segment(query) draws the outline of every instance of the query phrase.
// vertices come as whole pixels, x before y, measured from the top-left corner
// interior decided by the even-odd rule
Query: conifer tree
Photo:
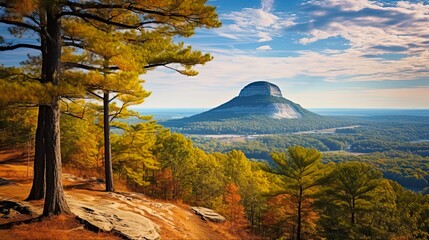
[[[156,67],[163,66],[176,71],[182,74],[191,76],[198,73],[192,69],[193,65],[205,63],[211,59],[210,55],[195,51],[181,43],[174,43],[171,36],[165,34],[165,25],[151,26],[149,31],[143,27],[137,31],[94,21],[87,22],[80,19],[74,19],[65,23],[65,45],[72,47],[71,52],[75,49],[84,52],[79,55],[68,54],[68,58],[63,60],[66,67],[74,69],[82,69],[90,71],[86,85],[89,93],[102,101],[103,111],[103,120],[105,160],[106,191],[114,191],[111,155],[110,130],[110,122],[121,113],[128,106],[142,103],[149,95],[141,86],[142,80],[138,79],[138,75]],[[117,9],[103,9],[96,13],[106,18],[121,21],[127,21],[136,17],[130,12],[123,12]],[[113,100],[117,101],[126,99],[115,113],[110,110],[110,104]],[[182,68],[169,66],[173,63],[182,64]],[[173,34],[183,34],[179,31]]]
[[[296,239],[302,239],[302,219],[304,207],[303,203],[309,198],[315,187],[319,185],[319,181],[322,177],[323,172],[321,168],[321,162],[322,154],[315,149],[306,148],[299,146],[289,147],[287,154],[275,152],[271,153],[271,157],[276,162],[276,167],[271,171],[281,176],[286,187],[286,192],[295,198],[296,202],[296,214],[297,212],[296,221],[297,226],[296,229]]]
[[[62,29],[62,21],[73,19],[81,19],[85,21],[101,23],[111,26],[117,27],[122,30],[136,30],[157,27],[166,35],[181,35],[187,37],[192,36],[196,27],[217,27],[221,24],[217,19],[214,7],[204,5],[206,0],[158,1],[76,1],[42,0],[9,1],[1,0],[2,13],[0,15],[0,23],[11,26],[10,34],[19,37],[26,31],[30,31],[38,36],[38,43],[33,44],[4,42],[5,37],[1,36],[0,50],[5,51],[23,48],[35,49],[41,51],[42,62],[40,82],[52,84],[54,87],[58,87],[62,81],[61,60],[62,47],[66,45]],[[46,180],[46,195],[43,216],[70,212],[65,200],[61,180],[60,133],[59,128],[60,114],[59,107],[60,95],[52,94],[49,103],[39,109],[39,118],[38,133],[44,132],[41,138],[36,137],[36,145],[41,147],[36,147],[36,155],[40,154],[42,158],[35,158],[35,162],[45,160]],[[106,16],[103,11],[114,9],[119,10],[119,15],[114,18]],[[133,14],[134,18],[121,18],[122,13],[126,15]]]
[[[381,182],[382,174],[371,166],[365,163],[355,162],[346,162],[338,165],[331,174],[334,180],[330,186],[326,194],[333,197],[338,202],[340,206],[346,206],[343,210],[349,213],[349,222],[353,227],[356,223],[356,215],[358,211],[372,199],[376,197],[371,194]]]

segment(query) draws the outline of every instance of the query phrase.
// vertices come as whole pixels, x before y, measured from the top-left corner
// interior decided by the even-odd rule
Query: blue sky
[[[282,89],[284,97],[310,108],[429,108],[429,1],[383,1],[349,0],[300,1],[292,0],[249,0],[245,1],[211,0],[209,4],[217,6],[217,10],[224,26],[214,30],[200,30],[192,38],[180,40],[214,56],[214,60],[196,68],[201,73],[195,77],[183,77],[175,73],[163,70],[148,73],[141,77],[146,80],[145,86],[153,93],[141,107],[214,107],[238,95],[242,87],[253,81],[265,80],[276,84]]]
[[[429,1],[345,0],[248,0],[244,1],[232,0],[209,0],[208,4],[217,6],[217,11],[223,24],[221,28],[208,30],[200,28],[192,38],[177,38],[196,49],[210,53],[214,56],[214,60],[203,66],[196,67],[200,74],[195,77],[186,77],[165,69],[159,69],[140,76],[147,82],[143,85],[153,94],[140,106],[146,108],[210,108],[215,107],[236,96],[242,88],[250,82],[264,80],[279,85],[285,97],[308,108],[429,108]],[[10,65],[17,62],[19,55],[1,55],[0,64]]]

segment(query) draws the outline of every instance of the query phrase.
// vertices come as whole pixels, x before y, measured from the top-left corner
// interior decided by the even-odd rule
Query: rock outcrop
[[[113,231],[125,239],[138,239],[155,240],[160,239],[159,232],[159,227],[149,219],[139,214],[130,211],[122,210],[127,208],[127,203],[118,203],[118,201],[110,201],[107,199],[100,201],[95,201],[89,196],[83,194],[84,198],[68,197],[67,201],[73,213],[82,221],[91,228],[107,232]],[[131,202],[124,195],[115,194],[113,197],[126,202]]]
[[[202,207],[191,207],[191,210],[196,214],[202,218],[204,220],[214,222],[223,222],[226,220],[225,217],[224,217],[210,209]]]

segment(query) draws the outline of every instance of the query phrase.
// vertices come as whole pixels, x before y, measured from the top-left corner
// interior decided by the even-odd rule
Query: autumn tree
[[[192,177],[195,172],[195,160],[193,157],[193,146],[191,141],[181,134],[176,133],[172,133],[169,131],[164,131],[157,135],[157,139],[153,149],[153,153],[156,159],[161,164],[161,169],[169,168],[172,175],[172,199],[181,199],[188,198],[192,190]]]
[[[63,164],[77,169],[88,170],[98,170],[97,167],[99,156],[99,152],[100,132],[98,127],[94,125],[96,118],[96,112],[89,107],[89,103],[83,100],[75,100],[73,101],[63,101],[61,105],[61,152]]]
[[[223,173],[221,163],[212,154],[208,154],[199,149],[194,148],[192,156],[195,160],[195,172],[191,178],[192,192],[190,197],[188,201],[193,204],[199,206],[204,206],[212,208],[215,208],[220,201],[219,201],[222,195],[225,184],[225,176]]]
[[[319,180],[322,179],[323,174],[321,161],[322,155],[321,153],[314,149],[301,147],[302,146],[294,146],[289,148],[287,153],[271,152],[271,156],[276,165],[271,171],[281,177],[285,186],[285,191],[293,197],[296,204],[295,209],[296,207],[296,239],[302,239],[303,234],[302,227],[304,211],[304,202],[309,199],[314,192],[315,187],[319,185]]]
[[[224,204],[221,210],[221,212],[230,222],[232,227],[241,228],[246,225],[247,225],[247,221],[245,217],[244,208],[241,202],[241,196],[240,196],[238,187],[234,184],[230,183],[226,185],[225,189],[225,193],[223,197],[223,204]]]
[[[221,24],[217,20],[214,7],[206,6],[204,0],[184,0],[179,2],[161,1],[150,1],[146,2],[136,1],[102,1],[98,2],[90,1],[75,1],[27,0],[23,5],[21,1],[9,1],[1,0],[0,4],[2,11],[0,18],[0,22],[12,27],[9,33],[17,37],[23,36],[22,32],[30,31],[38,36],[39,43],[32,44],[3,42],[5,38],[1,36],[2,44],[0,50],[4,51],[22,48],[29,48],[41,51],[42,62],[40,82],[52,84],[55,88],[59,86],[62,80],[61,67],[61,53],[64,42],[61,21],[72,19],[82,19],[86,21],[94,21],[117,27],[121,30],[133,29],[137,30],[161,25],[164,33],[174,35],[178,34],[187,37],[192,36],[196,27],[217,27]],[[38,133],[43,132],[43,137],[36,138],[36,145],[41,144],[43,148],[36,148],[36,156],[41,152],[41,159],[35,158],[35,161],[46,161],[46,192],[44,210],[44,215],[56,214],[70,211],[65,201],[61,181],[61,167],[59,127],[60,116],[59,107],[60,95],[52,94],[49,104],[39,109],[39,120]],[[123,13],[130,13],[137,17],[124,19],[104,15],[103,10],[116,9]]]

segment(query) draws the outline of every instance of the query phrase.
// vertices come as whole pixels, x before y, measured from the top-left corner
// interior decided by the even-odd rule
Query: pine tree
[[[41,51],[42,62],[40,82],[51,84],[55,87],[59,87],[62,81],[61,60],[62,47],[68,44],[63,37],[62,21],[73,19],[81,19],[85,21],[99,23],[117,27],[122,30],[138,30],[147,27],[159,26],[163,33],[167,35],[181,35],[187,37],[192,36],[196,27],[217,27],[221,25],[217,18],[214,7],[206,6],[204,0],[185,0],[177,2],[165,1],[140,1],[124,3],[123,1],[74,1],[40,0],[11,1],[1,0],[0,6],[4,8],[0,16],[0,22],[11,26],[10,34],[20,37],[22,32],[31,31],[37,35],[40,44],[14,43],[8,43],[4,41],[5,37],[1,36],[0,50],[5,51],[26,48],[36,49]],[[48,104],[39,108],[39,123],[38,131],[40,135],[36,135],[36,156],[40,154],[40,158],[35,158],[36,163],[45,160],[46,178],[46,193],[44,211],[45,216],[69,211],[64,197],[61,180],[60,133],[59,128],[60,116],[59,103],[61,95],[53,94]],[[105,16],[104,12],[112,9],[117,10],[121,13],[114,18]],[[134,18],[122,18],[122,12],[126,15],[133,14]],[[44,187],[37,185],[38,188]]]
[[[152,27],[148,31],[143,27],[136,31],[131,28],[106,24],[102,22],[92,21],[87,22],[80,19],[74,19],[65,22],[65,45],[70,46],[66,59],[63,59],[64,65],[71,69],[82,69],[90,71],[86,85],[89,93],[102,101],[103,111],[103,121],[105,161],[106,191],[114,191],[111,154],[110,131],[110,122],[116,117],[121,114],[122,110],[131,105],[140,104],[149,96],[148,92],[144,91],[141,85],[143,81],[139,79],[138,75],[156,67],[163,66],[176,71],[182,74],[191,76],[198,73],[192,69],[193,65],[205,63],[211,59],[210,55],[195,51],[181,43],[174,43],[171,35],[166,35],[164,23]],[[130,12],[125,12],[121,9],[104,9],[97,12],[98,16],[108,19],[126,22],[136,17]],[[114,112],[110,109],[110,102],[123,102],[118,111]],[[172,31],[172,34],[188,34],[184,29]],[[170,67],[171,63],[181,64],[184,68]],[[73,49],[83,53],[76,55],[72,55]]]
[[[306,148],[299,146],[294,146],[289,148],[287,154],[283,153],[278,153],[274,152],[270,154],[276,164],[276,168],[271,171],[281,176],[286,187],[286,192],[295,198],[296,204],[296,225],[297,223],[296,232],[296,239],[302,239],[302,224],[303,212],[305,209],[304,203],[311,195],[314,191],[314,188],[320,184],[319,181],[322,177],[323,173],[321,163],[322,154],[315,149]]]

